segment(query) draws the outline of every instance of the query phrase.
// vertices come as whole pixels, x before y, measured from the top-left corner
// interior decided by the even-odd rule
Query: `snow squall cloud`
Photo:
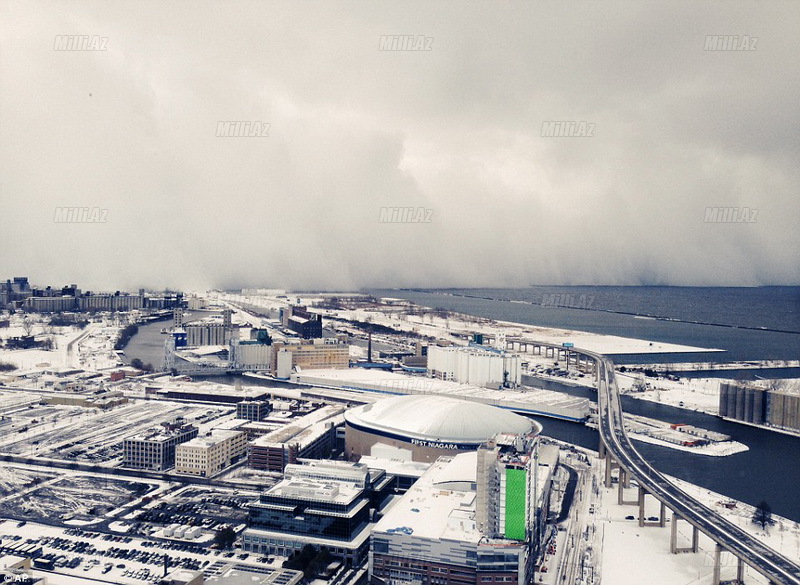
[[[439,2],[302,3],[6,2],[0,3],[0,201],[2,205],[0,276],[27,274],[37,283],[79,283],[85,288],[256,286],[347,288],[366,286],[493,286],[559,283],[713,285],[800,284],[800,62],[800,7],[796,2],[595,4]],[[269,122],[269,137],[216,137],[218,121]],[[107,51],[54,51],[58,34],[107,37]],[[54,223],[56,207],[106,208],[106,223]],[[592,136],[542,137],[545,120],[592,123]],[[428,51],[379,50],[383,34],[432,38]],[[430,222],[380,223],[381,208],[408,207],[428,209]],[[705,50],[709,34],[757,37],[753,50]],[[754,222],[707,221],[708,208],[756,209]]]

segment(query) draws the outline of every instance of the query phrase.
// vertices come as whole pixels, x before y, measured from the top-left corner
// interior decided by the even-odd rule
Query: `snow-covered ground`
[[[37,348],[22,350],[0,349],[0,361],[14,364],[19,371],[41,370],[47,368],[70,368],[77,367],[89,370],[98,370],[113,367],[120,363],[113,347],[122,325],[117,320],[105,320],[101,323],[92,322],[82,329],[73,326],[55,327],[46,324],[46,317],[26,314],[25,319],[31,323],[27,332],[23,324],[23,316],[13,315],[11,327],[0,329],[0,336],[4,339],[26,335],[28,331],[40,340],[44,337],[51,338],[55,347],[51,350]]]
[[[617,485],[609,489],[600,487],[601,501],[595,509],[595,521],[602,545],[602,578],[604,583],[646,583],[650,585],[689,585],[710,583],[713,570],[715,543],[708,537],[700,533],[698,553],[671,554],[670,547],[671,513],[667,512],[668,522],[664,528],[638,526],[638,507],[631,505],[617,505]],[[720,504],[730,499],[710,491],[673,478],[678,485],[725,517],[762,540],[771,547],[791,559],[800,560],[800,524],[774,516],[777,524],[765,532],[751,522],[753,508],[738,501],[731,511]],[[723,552],[721,580],[734,579],[736,575],[736,559],[731,555]],[[681,520],[678,525],[678,546],[687,546],[691,539],[691,526]],[[752,568],[745,567],[745,583],[765,584],[769,581]],[[646,516],[658,516],[659,504],[653,497],[646,497]],[[597,472],[602,472],[602,465],[597,465]],[[633,498],[633,489],[627,498]]]

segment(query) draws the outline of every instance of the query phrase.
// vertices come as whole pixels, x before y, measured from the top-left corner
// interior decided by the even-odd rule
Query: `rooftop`
[[[211,447],[241,434],[241,431],[237,431],[220,429],[214,429],[211,436],[198,436],[180,445],[179,448],[203,447],[204,448]]]
[[[429,469],[376,525],[372,533],[382,533],[404,532],[419,538],[448,539],[477,543],[481,540],[482,536],[475,523],[475,504],[476,492],[472,490],[456,490],[442,489],[441,482],[449,482],[454,476],[476,482],[477,452],[469,452],[450,457],[440,457]]]
[[[345,420],[351,424],[362,425],[373,429],[401,433],[408,437],[441,441],[468,443],[480,443],[501,432],[518,433],[527,433],[538,426],[535,422],[507,410],[481,403],[437,395],[408,395],[387,398],[352,409],[345,413]]]

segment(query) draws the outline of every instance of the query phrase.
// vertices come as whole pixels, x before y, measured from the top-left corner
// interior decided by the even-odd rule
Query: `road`
[[[598,366],[598,389],[599,431],[607,449],[621,465],[625,469],[635,477],[641,486],[688,522],[696,527],[725,549],[731,552],[775,583],[782,585],[800,585],[800,566],[767,546],[761,541],[716,513],[713,509],[696,500],[675,485],[655,469],[638,453],[625,432],[617,385],[615,380],[613,363],[602,355],[589,351],[572,348],[577,352],[595,359]]]

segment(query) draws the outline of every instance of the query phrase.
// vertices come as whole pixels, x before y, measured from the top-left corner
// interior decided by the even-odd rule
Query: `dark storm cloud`
[[[526,285],[532,283],[705,284],[800,283],[798,69],[800,10],[795,3],[417,3],[3,3],[0,24],[0,144],[2,216],[0,273],[29,274],[39,283],[79,282],[86,287],[257,285],[299,287]],[[53,223],[58,205],[108,208],[107,223]],[[53,51],[56,34],[107,36],[107,51]],[[216,137],[217,123],[228,120],[269,122],[269,137]],[[542,137],[542,121],[584,121],[595,125],[592,137]],[[706,35],[757,36],[755,51],[703,51]],[[379,51],[381,34],[431,37],[430,51]],[[707,207],[757,208],[756,223],[705,223]],[[430,209],[430,223],[380,223],[382,206]]]

